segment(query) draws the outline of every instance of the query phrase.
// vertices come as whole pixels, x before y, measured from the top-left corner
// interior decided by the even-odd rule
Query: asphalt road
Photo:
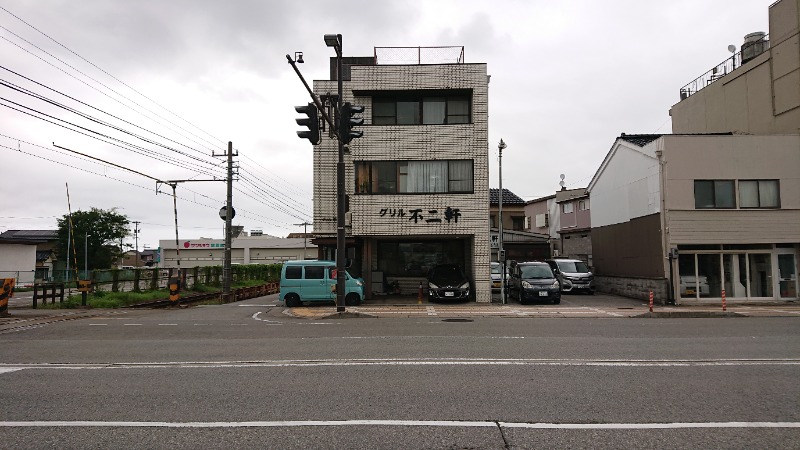
[[[121,314],[46,324],[0,335],[0,447],[7,448],[499,448],[800,448],[800,317],[683,319],[476,317],[453,323],[442,317],[306,319],[291,318],[271,296],[227,305],[168,310],[127,311]]]

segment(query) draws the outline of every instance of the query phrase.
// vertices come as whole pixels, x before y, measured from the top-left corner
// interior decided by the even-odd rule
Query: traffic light
[[[307,118],[300,118],[296,119],[297,124],[308,127],[309,130],[297,131],[297,135],[301,138],[307,139],[314,145],[320,144],[320,135],[318,115],[318,109],[314,103],[308,103],[307,106],[296,106],[295,108],[296,112],[305,114]]]
[[[344,144],[349,144],[352,139],[363,137],[363,132],[353,130],[353,126],[359,126],[363,124],[364,120],[363,118],[353,116],[364,112],[364,107],[362,106],[353,105],[348,102],[342,104],[340,115],[340,135]]]

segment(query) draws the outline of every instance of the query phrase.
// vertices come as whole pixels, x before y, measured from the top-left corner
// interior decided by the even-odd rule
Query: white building
[[[345,157],[346,179],[347,255],[351,263],[349,271],[367,281],[367,298],[384,291],[387,282],[398,281],[403,293],[416,293],[419,285],[425,283],[426,271],[437,263],[458,263],[472,281],[477,302],[491,302],[490,271],[488,173],[488,81],[486,64],[465,64],[462,47],[428,49],[414,47],[414,61],[401,61],[410,49],[376,48],[374,58],[344,58],[343,100],[365,107],[363,137],[353,140]],[[336,179],[337,141],[324,136],[320,145],[314,146],[314,225],[321,258],[336,259]],[[319,95],[338,92],[334,57],[331,66],[331,80],[314,81],[314,91]]]
[[[231,252],[231,264],[266,264],[281,263],[288,260],[307,259],[316,258],[317,248],[311,241],[303,238],[278,238],[270,236],[245,236],[232,239]],[[212,266],[222,266],[224,262],[225,243],[224,239],[213,239],[201,238],[180,240],[180,268]],[[174,268],[178,266],[177,261],[178,255],[175,240],[159,240],[160,252],[160,268]]]

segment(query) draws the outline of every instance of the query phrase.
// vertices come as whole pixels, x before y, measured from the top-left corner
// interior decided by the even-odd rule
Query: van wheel
[[[287,294],[285,297],[285,305],[288,307],[298,307],[302,306],[302,302],[297,294]]]
[[[359,295],[354,293],[349,293],[345,298],[345,302],[346,306],[358,306],[361,302],[360,296]]]

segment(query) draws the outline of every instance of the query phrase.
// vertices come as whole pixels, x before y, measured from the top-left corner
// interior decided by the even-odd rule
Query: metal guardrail
[[[742,46],[742,50],[736,53],[680,89],[679,93],[681,101],[698,92],[707,86],[729,74],[769,48],[769,35],[765,33],[764,37],[756,41],[746,43]]]

